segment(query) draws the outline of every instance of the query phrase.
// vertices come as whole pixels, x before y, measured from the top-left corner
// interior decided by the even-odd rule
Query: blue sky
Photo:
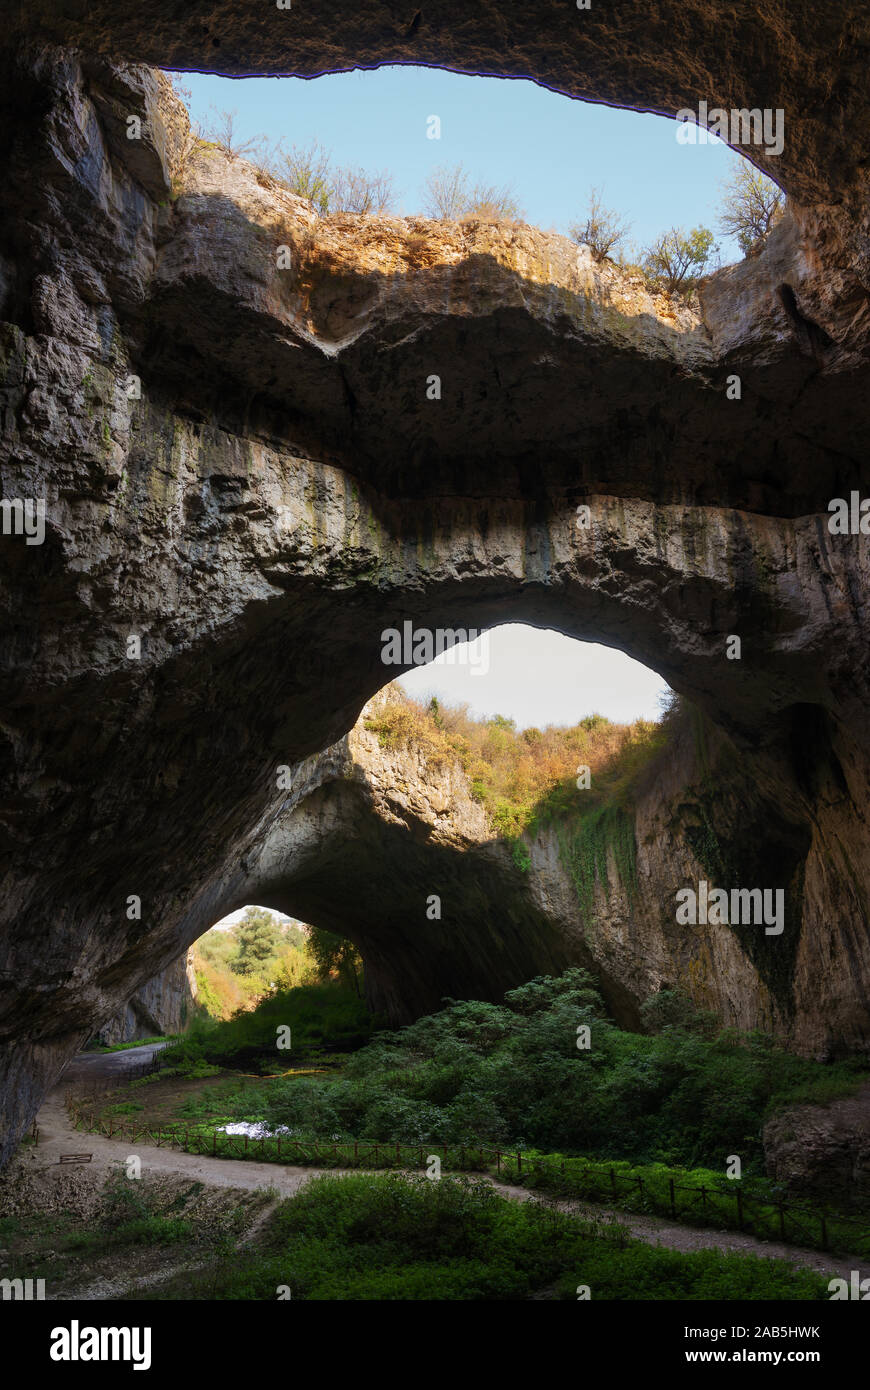
[[[602,186],[606,203],[622,211],[633,223],[631,238],[643,246],[671,226],[716,225],[719,186],[740,157],[719,141],[690,145],[676,143],[677,122],[667,118],[572,100],[527,81],[465,76],[427,68],[393,66],[304,80],[295,78],[228,78],[187,73],[183,80],[193,93],[190,108],[193,119],[208,120],[211,107],[238,110],[238,128],[245,138],[261,132],[304,147],[316,138],[331,151],[337,163],[391,171],[396,179],[398,212],[420,212],[424,182],[432,166],[462,163],[476,181],[513,186],[531,224],[564,232],[583,214],[589,189]],[[427,139],[427,120],[432,114],[441,117],[441,139]],[[724,261],[740,259],[735,245],[718,236]]]

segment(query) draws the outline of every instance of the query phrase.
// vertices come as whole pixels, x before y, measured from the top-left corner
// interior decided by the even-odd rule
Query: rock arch
[[[45,545],[3,537],[3,599],[8,617],[2,678],[6,824],[0,981],[5,1156],[67,1054],[138,985],[174,959],[259,872],[285,806],[274,790],[277,763],[303,769],[343,736],[384,677],[378,634],[395,619],[457,627],[520,619],[622,646],[696,701],[749,766],[761,800],[809,837],[789,1036],[806,1050],[862,1045],[867,1036],[868,692],[866,539],[828,531],[827,500],[866,485],[867,272],[861,135],[846,136],[866,80],[849,77],[866,25],[861,6],[845,4],[823,20],[812,6],[766,5],[733,21],[748,41],[728,51],[718,6],[681,5],[679,52],[642,5],[623,14],[605,45],[606,12],[572,15],[484,7],[472,21],[447,4],[410,34],[392,7],[350,8],[340,47],[324,38],[325,10],[295,14],[292,45],[228,0],[208,22],[112,9],[41,6],[27,11],[25,43],[4,58],[7,167],[15,190],[0,235],[3,496],[47,497]],[[161,77],[118,58],[196,65],[219,48],[225,70],[410,59],[484,66],[506,31],[513,43],[500,68],[546,76],[575,94],[672,111],[699,99],[784,105],[794,136],[780,170],[797,204],[760,256],[711,278],[698,311],[673,312],[553,236],[481,226],[462,232],[398,219],[314,221],[308,208],[240,164],[185,156],[185,119]],[[426,367],[461,353],[463,375],[436,421],[423,408]],[[278,235],[293,245],[295,278],[281,282],[272,256]],[[133,151],[121,132],[127,111],[141,112],[149,138]],[[734,371],[747,382],[739,417],[721,388]],[[727,662],[722,646],[732,632],[743,639],[742,661]],[[142,638],[141,660],[127,657],[129,634]],[[590,506],[591,527],[576,527],[577,504]],[[127,916],[129,896],[142,898],[142,917]]]

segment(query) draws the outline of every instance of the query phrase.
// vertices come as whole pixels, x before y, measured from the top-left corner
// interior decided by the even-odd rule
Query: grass
[[[240,1011],[230,1020],[195,1019],[187,1035],[162,1053],[161,1070],[167,1075],[208,1075],[225,1066],[268,1075],[311,1064],[325,1053],[345,1053],[366,1043],[380,1020],[369,1012],[362,1000],[350,989],[332,982],[274,991],[261,1000],[255,1010]],[[278,1046],[281,1041],[289,1041],[289,1047]]]
[[[149,1045],[173,1041],[177,1035],[158,1035],[133,1040],[112,1045],[91,1045],[86,1050],[90,1052],[97,1052],[103,1054],[113,1053]]]
[[[634,1243],[619,1226],[577,1218],[536,1203],[513,1203],[502,1198],[486,1183],[464,1178],[324,1176],[278,1207],[268,1222],[260,1247],[162,1285],[159,1293],[148,1291],[143,1298],[270,1300],[288,1296],[305,1301],[482,1301],[527,1299],[535,1295],[575,1301],[580,1286],[587,1286],[594,1299],[827,1299],[827,1280],[811,1272],[797,1271],[783,1262],[707,1251],[685,1254]]]

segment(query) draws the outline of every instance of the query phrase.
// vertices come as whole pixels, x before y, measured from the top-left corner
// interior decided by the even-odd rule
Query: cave
[[[66,1059],[144,983],[173,962],[229,905],[278,897],[296,798],[338,778],[350,729],[383,682],[379,634],[388,627],[484,629],[515,620],[619,647],[661,675],[703,718],[721,780],[713,790],[721,837],[799,886],[783,955],[756,960],[727,933],[710,938],[711,978],[696,989],[728,1019],[763,1021],[793,1048],[813,1057],[865,1049],[870,1036],[868,910],[870,748],[866,539],[828,526],[832,500],[865,495],[870,262],[863,89],[870,20],[857,0],[822,13],[806,2],[724,11],[706,1],[570,13],[557,4],[437,7],[311,5],[269,15],[231,0],[188,14],[159,1],[146,11],[42,0],[11,17],[2,41],[2,151],[8,192],[0,232],[0,393],[3,498],[46,498],[44,544],[3,535],[3,882],[0,936],[0,1162],[6,1161]],[[530,77],[568,96],[657,112],[754,105],[786,113],[783,153],[752,152],[790,195],[789,211],[758,255],[711,275],[696,309],[669,316],[547,232],[478,225],[461,237],[448,226],[384,219],[370,233],[352,216],[321,225],[301,199],[187,150],[185,113],[158,66],[229,74],[316,74],[388,63],[428,64],[503,78]],[[457,993],[561,965],[561,946],[518,938],[504,944],[504,973],[470,933],[438,963],[437,991]],[[432,1006],[431,963],[387,936],[372,945],[378,1004],[404,1018]],[[668,789],[685,855],[705,854],[697,748],[687,748]],[[462,379],[433,422],[423,388],[433,360]],[[549,363],[529,392],[518,383],[530,356]],[[276,244],[293,248],[291,281],[275,269]],[[630,1017],[623,961],[610,997]],[[140,117],[145,139],[126,139],[128,116]],[[503,375],[493,380],[490,347],[497,337]],[[290,768],[291,796],[276,783],[277,768]]]

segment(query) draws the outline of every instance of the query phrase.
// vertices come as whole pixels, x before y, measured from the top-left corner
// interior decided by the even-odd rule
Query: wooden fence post
[[[779,1213],[780,1233],[782,1238],[785,1238],[784,1204],[780,1200],[779,1207]]]
[[[615,1171],[611,1166],[610,1170],[610,1177],[613,1194],[614,1198],[618,1197],[616,1180]]]
[[[676,1219],[675,1185],[673,1177],[669,1179],[670,1206],[672,1218]]]
[[[522,1155],[518,1152],[516,1156],[517,1160],[517,1171],[519,1177],[522,1173]]]

